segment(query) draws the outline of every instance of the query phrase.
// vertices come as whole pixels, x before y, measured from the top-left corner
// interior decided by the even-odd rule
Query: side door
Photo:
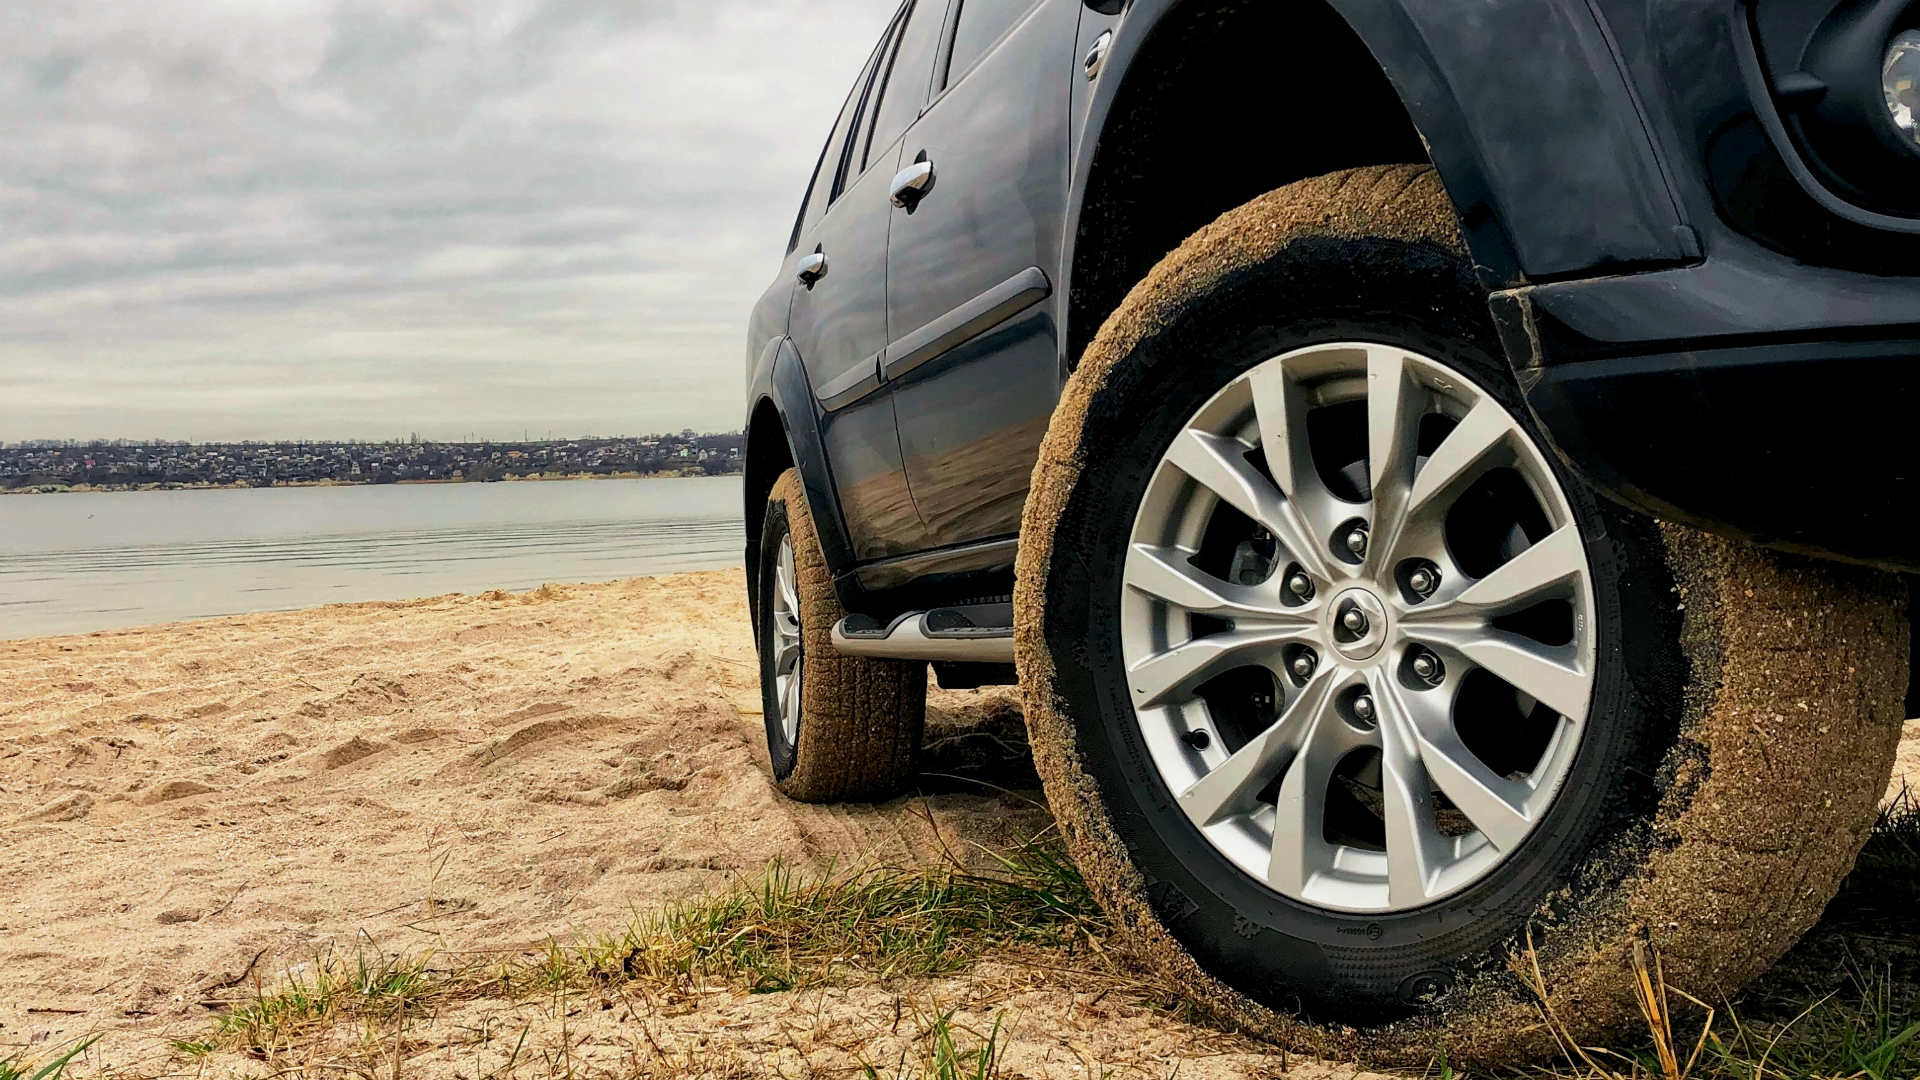
[[[797,276],[788,317],[788,335],[809,377],[825,452],[855,558],[863,561],[915,550],[922,545],[922,527],[908,491],[891,398],[880,392],[879,364],[886,344],[886,243],[890,219],[889,168],[865,168],[865,135],[870,130],[876,77],[891,56],[902,21],[897,14],[852,88],[817,168],[795,233],[788,265]]]
[[[954,0],[941,57],[937,58],[930,103],[904,135],[896,184],[909,185],[892,213],[888,255],[888,345],[882,375],[893,389],[905,469],[931,547],[1017,535],[1030,472],[1060,389],[1055,288],[1067,199],[1069,118],[1081,0]]]

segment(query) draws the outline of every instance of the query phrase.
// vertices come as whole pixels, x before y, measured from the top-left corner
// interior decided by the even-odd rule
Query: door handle
[[[1113,32],[1107,29],[1097,37],[1083,61],[1083,71],[1086,79],[1090,81],[1096,79],[1102,67],[1113,42]]]
[[[899,171],[893,179],[891,189],[891,200],[894,205],[912,211],[930,189],[934,178],[934,167],[932,161],[923,158]]]
[[[797,275],[798,280],[809,289],[819,280],[827,275],[829,266],[828,259],[823,250],[818,250],[803,257],[798,264]]]

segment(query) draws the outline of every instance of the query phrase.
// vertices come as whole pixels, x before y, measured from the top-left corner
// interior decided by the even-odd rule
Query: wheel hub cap
[[[1142,493],[1122,574],[1119,641],[1134,713],[1155,770],[1206,844],[1273,891],[1308,905],[1345,912],[1411,911],[1485,880],[1533,832],[1561,790],[1585,728],[1595,662],[1595,606],[1585,549],[1568,500],[1545,457],[1511,412],[1458,370],[1387,344],[1333,343],[1298,350],[1253,366],[1203,405],[1174,437]]]
[[[1389,636],[1391,621],[1385,606],[1371,589],[1360,587],[1347,590],[1339,594],[1327,610],[1328,626],[1323,630],[1336,651],[1348,660],[1357,662],[1369,660],[1377,655]]]

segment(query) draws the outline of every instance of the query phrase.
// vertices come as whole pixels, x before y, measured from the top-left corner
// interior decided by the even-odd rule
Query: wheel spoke
[[[1310,486],[1317,492],[1321,487],[1311,458],[1306,419],[1308,401],[1302,387],[1288,375],[1283,364],[1277,363],[1256,368],[1248,377],[1268,470],[1285,498],[1299,503]]]
[[[1190,692],[1208,677],[1239,663],[1264,663],[1278,671],[1278,647],[1289,642],[1307,639],[1311,626],[1305,623],[1235,630],[1199,637],[1143,659],[1129,668],[1128,679],[1137,707],[1150,707]]]
[[[1400,908],[1424,903],[1430,895],[1436,872],[1446,862],[1446,842],[1439,832],[1432,803],[1430,778],[1422,758],[1420,736],[1412,708],[1389,676],[1378,676],[1371,680],[1372,692],[1381,715],[1381,779],[1390,904]]]
[[[1482,397],[1428,458],[1414,476],[1406,511],[1409,516],[1419,514],[1442,493],[1456,490],[1462,483],[1499,463],[1500,459],[1493,456],[1494,450],[1505,445],[1509,435],[1515,430],[1512,418],[1499,403],[1490,397]]]
[[[1331,675],[1323,675],[1306,685],[1284,709],[1276,721],[1179,795],[1180,805],[1194,823],[1203,827],[1249,808],[1255,794],[1282,769],[1288,759],[1296,756],[1306,736],[1326,710],[1334,680]]]
[[[1565,584],[1583,577],[1586,571],[1584,545],[1576,527],[1570,524],[1555,530],[1465,589],[1451,600],[1417,607],[1406,613],[1408,623],[1455,617],[1467,612],[1490,615],[1520,610],[1551,595],[1565,591]]]
[[[1526,836],[1533,824],[1525,807],[1528,790],[1524,784],[1497,776],[1472,753],[1447,724],[1444,730],[1426,729],[1421,732],[1420,750],[1425,768],[1434,785],[1501,851],[1511,850]]]
[[[1369,470],[1373,508],[1365,572],[1377,576],[1381,567],[1390,564],[1403,528],[1413,479],[1419,417],[1424,410],[1430,397],[1414,379],[1403,352],[1385,347],[1369,349],[1367,395]]]
[[[1417,758],[1383,762],[1381,776],[1389,903],[1396,907],[1410,907],[1424,903],[1430,895],[1435,870],[1443,863],[1444,854],[1435,850],[1439,836],[1426,773]]]
[[[1174,439],[1165,460],[1275,536],[1290,555],[1321,581],[1331,580],[1328,566],[1303,519],[1275,486],[1245,459],[1245,446],[1237,440],[1186,428]]]
[[[1270,591],[1231,583],[1194,568],[1187,560],[1187,553],[1181,549],[1135,544],[1130,548],[1124,573],[1124,583],[1138,591],[1188,611],[1224,618],[1294,622],[1310,621],[1311,616],[1282,606]]]
[[[800,606],[798,601],[796,584],[797,574],[792,550],[789,541],[782,544],[776,579],[781,598],[784,602],[786,610],[797,615]]]
[[[1267,871],[1267,884],[1288,895],[1299,897],[1317,870],[1332,863],[1331,852],[1324,838],[1326,802],[1335,767],[1353,742],[1350,731],[1334,710],[1328,707],[1336,687],[1332,679],[1324,679],[1329,691],[1318,703],[1300,739],[1300,748],[1288,763],[1277,794],[1274,824]]]
[[[796,637],[790,637],[782,633],[779,640],[775,660],[775,672],[787,672],[798,662],[801,652],[800,640]]]
[[[790,739],[797,730],[799,715],[801,677],[797,673],[783,678],[779,687],[779,705],[781,712],[780,718],[783,730]]]
[[[1585,718],[1591,686],[1591,675],[1580,668],[1576,646],[1547,646],[1519,635],[1482,626],[1465,629],[1455,626],[1422,626],[1421,636],[1437,643],[1447,645],[1477,665],[1568,718],[1579,721]]]

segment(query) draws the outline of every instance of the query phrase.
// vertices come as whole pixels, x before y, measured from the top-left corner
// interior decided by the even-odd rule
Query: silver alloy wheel
[[[778,554],[772,616],[775,684],[775,696],[779,708],[781,729],[789,746],[795,745],[800,719],[803,651],[795,559],[790,536],[782,536]]]
[[[1135,712],[1160,777],[1205,839],[1243,871],[1285,896],[1317,907],[1350,912],[1404,911],[1438,900],[1484,878],[1535,829],[1565,781],[1585,725],[1594,672],[1594,599],[1586,554],[1566,496],[1540,452],[1509,411],[1460,372],[1392,345],[1340,343],[1304,348],[1251,368],[1201,407],[1174,439],[1148,483],[1132,529],[1121,600],[1121,645]],[[1532,529],[1500,525],[1497,556],[1463,561],[1451,541],[1453,513],[1480,515],[1490,473],[1509,469],[1522,483],[1508,486]],[[1468,740],[1458,722],[1490,701],[1490,686],[1502,707],[1493,736],[1541,747],[1530,767],[1497,771],[1484,760],[1485,724]],[[1329,477],[1311,412],[1341,405],[1356,428],[1349,444],[1365,460]],[[1229,507],[1251,531],[1224,574],[1203,568],[1216,516]],[[1557,605],[1565,632],[1533,636],[1508,625],[1547,604]],[[1356,838],[1334,819],[1377,822]],[[1254,717],[1234,731],[1227,714]]]

